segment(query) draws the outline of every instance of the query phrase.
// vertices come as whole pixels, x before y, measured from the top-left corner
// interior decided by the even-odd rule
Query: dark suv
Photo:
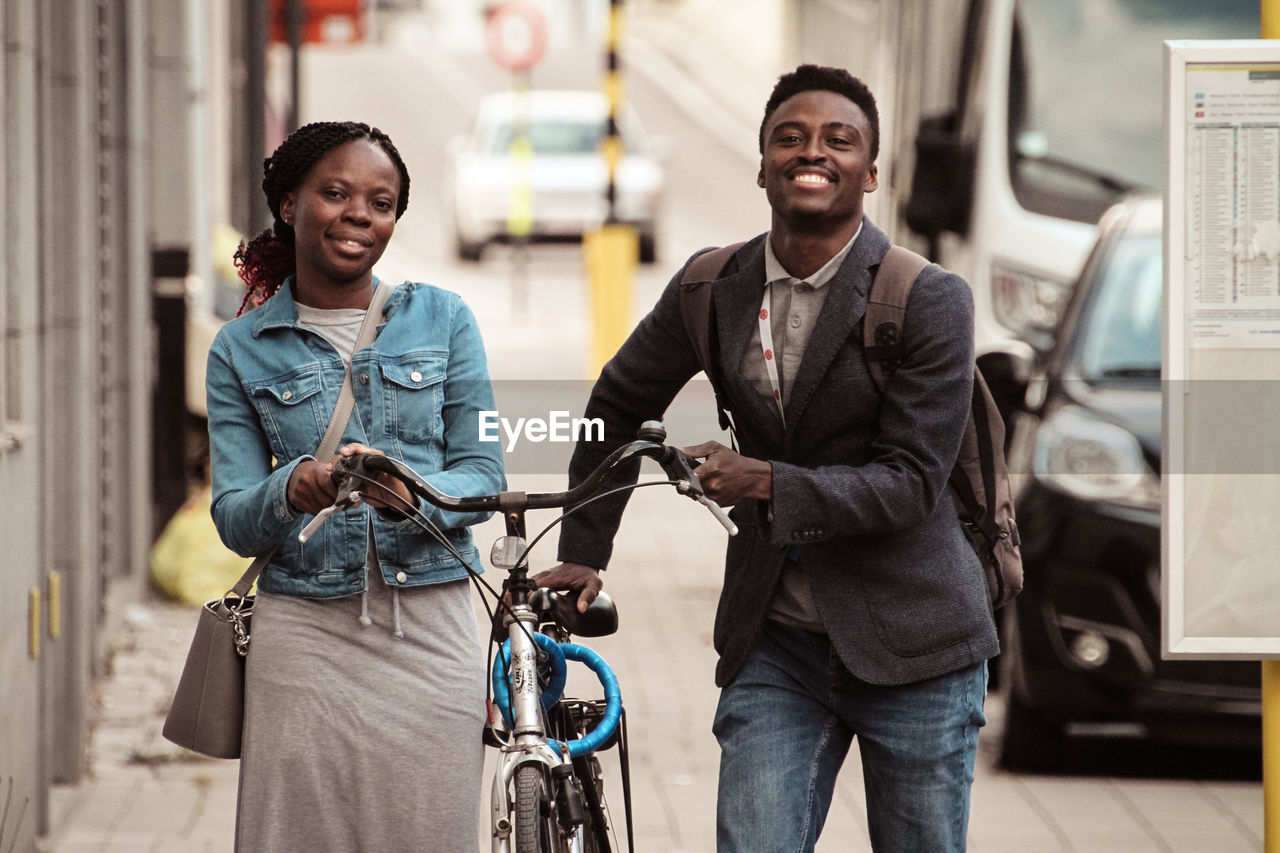
[[[1000,680],[1008,702],[1000,762],[1019,769],[1050,770],[1062,765],[1071,734],[1148,737],[1165,741],[1243,747],[1260,746],[1260,668],[1258,663],[1161,659],[1160,617],[1162,226],[1161,198],[1142,196],[1121,202],[1102,218],[1099,240],[1085,266],[1051,352],[1032,373],[1021,409],[1012,415],[1010,455],[1026,576],[1024,592],[1006,611]]]

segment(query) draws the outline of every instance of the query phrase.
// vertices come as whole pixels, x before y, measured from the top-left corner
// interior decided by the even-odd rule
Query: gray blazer
[[[734,416],[741,453],[772,462],[772,505],[746,500],[731,511],[741,533],[729,541],[714,634],[719,660],[715,681],[722,686],[734,678],[760,634],[783,561],[790,549],[807,571],[819,613],[841,661],[856,677],[875,684],[904,684],[947,673],[995,656],[999,646],[981,567],[958,522],[948,482],[970,406],[974,355],[972,295],[963,279],[931,264],[913,286],[904,322],[906,355],[881,397],[863,358],[861,323],[872,278],[890,244],[885,234],[865,219],[862,231],[833,281],[789,395],[785,430],[774,405],[737,370],[752,336],[764,284],[764,234],[745,244],[735,256],[736,270],[712,284],[725,399]],[[631,439],[642,420],[659,417],[683,385],[701,369],[681,319],[679,273],[601,374],[587,405],[586,416],[605,420],[606,441],[579,443],[570,465],[570,483],[579,482],[612,448]],[[625,494],[567,518],[560,537],[559,559],[605,568],[625,501]]]

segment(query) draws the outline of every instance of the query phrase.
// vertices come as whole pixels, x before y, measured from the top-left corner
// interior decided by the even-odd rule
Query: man
[[[722,748],[717,828],[719,851],[812,851],[829,807],[837,774],[855,735],[861,751],[872,845],[877,851],[963,851],[986,683],[986,661],[999,650],[981,567],[958,522],[947,484],[969,411],[973,366],[972,299],[964,280],[932,265],[915,282],[904,319],[905,356],[881,396],[865,364],[861,326],[870,285],[890,242],[863,214],[863,195],[877,188],[878,118],[874,98],[866,86],[843,70],[805,65],[780,78],[764,110],[759,178],[772,210],[770,231],[746,243],[712,287],[722,394],[734,416],[739,452],[713,441],[689,448],[709,497],[732,509],[741,533],[730,540],[714,633],[721,695],[713,729]],[[591,395],[586,414],[606,422],[606,442],[578,444],[570,468],[575,483],[611,448],[631,438],[640,422],[661,412],[700,366],[682,320],[678,275],[604,370]],[[599,504],[566,520],[559,544],[562,565],[538,578],[543,585],[582,589],[584,604],[597,595],[624,499]]]

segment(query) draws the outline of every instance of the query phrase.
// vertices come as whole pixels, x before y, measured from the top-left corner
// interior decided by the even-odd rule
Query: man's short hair
[[[783,102],[800,93],[813,90],[825,90],[844,96],[859,106],[866,116],[871,130],[870,159],[874,163],[878,155],[879,143],[879,127],[878,112],[874,96],[864,83],[844,69],[810,64],[804,64],[779,78],[766,104],[759,132],[759,148],[763,155],[765,127],[771,115]]]

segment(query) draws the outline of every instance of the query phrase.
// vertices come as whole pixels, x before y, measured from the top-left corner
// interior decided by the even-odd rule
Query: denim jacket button
[[[398,571],[395,577],[397,582],[402,584],[406,582],[408,578],[407,574],[403,571]]]
[[[282,393],[282,399],[286,401],[292,399],[292,392],[287,390]]]
[[[417,383],[422,381],[422,374],[418,371],[414,370],[410,375],[410,379],[414,382]]]
[[[369,376],[368,373],[361,373],[359,378],[360,384],[368,384],[369,380]]]

